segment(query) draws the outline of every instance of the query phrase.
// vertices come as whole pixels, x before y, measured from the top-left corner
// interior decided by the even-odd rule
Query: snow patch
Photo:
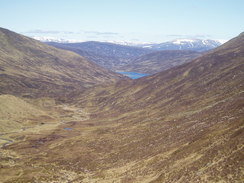
[[[187,39],[178,39],[176,40],[175,40],[171,43],[176,44],[180,44],[178,45],[183,44],[192,43],[196,41],[197,40]]]

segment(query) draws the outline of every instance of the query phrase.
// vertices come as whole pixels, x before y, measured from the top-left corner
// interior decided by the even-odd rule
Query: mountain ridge
[[[101,42],[91,41],[87,41],[89,42],[75,43],[59,43],[49,42],[46,44],[59,48],[72,51],[77,53],[85,57],[103,67],[114,70],[115,67],[127,64],[131,58],[134,58],[147,53],[152,52],[152,51],[147,49],[134,47],[115,44],[111,43]]]

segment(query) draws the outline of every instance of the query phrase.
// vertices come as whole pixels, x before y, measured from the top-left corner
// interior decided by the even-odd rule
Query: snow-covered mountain
[[[192,39],[176,39],[176,40],[165,42],[157,44],[152,44],[136,45],[138,46],[155,50],[185,50],[202,51],[206,51],[215,48],[219,46],[224,42],[222,41],[214,40],[210,40]]]
[[[59,38],[57,38],[45,36],[36,36],[32,37],[32,38],[42,42],[49,42],[64,43],[69,43],[84,42],[81,40],[76,40],[72,39],[74,40]]]
[[[139,42],[125,41],[103,41],[106,42],[116,44],[117,44],[125,46],[141,47],[142,47],[142,45],[156,44],[152,42]]]

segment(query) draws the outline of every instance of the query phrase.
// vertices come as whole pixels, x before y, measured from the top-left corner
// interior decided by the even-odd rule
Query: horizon
[[[244,19],[244,2],[240,0],[236,0],[231,2],[227,0],[218,0],[214,1],[208,0],[188,0],[183,3],[179,0],[172,1],[168,0],[160,1],[161,0],[143,1],[136,0],[132,2],[128,0],[114,2],[111,0],[98,1],[100,0],[82,1],[78,2],[74,0],[69,1],[59,0],[50,1],[46,0],[39,2],[33,0],[17,2],[11,1],[0,1],[0,9],[5,18],[0,20],[0,26],[2,27],[33,38],[48,38],[73,42],[97,41],[104,42],[121,42],[125,41],[130,43],[158,43],[170,41],[177,39],[200,39],[205,40],[209,39],[214,40],[226,41],[238,35],[244,30],[244,26],[240,24],[240,20]]]
[[[66,39],[54,37],[38,36],[32,36],[24,35],[26,36],[37,40],[43,42],[50,42],[67,43],[75,43],[92,42],[111,43],[115,44],[132,46],[141,45],[159,44],[162,43],[178,41],[179,40],[184,41],[201,40],[205,41],[208,40],[212,40],[217,41],[221,44],[223,44],[230,40],[231,39],[210,39],[192,38],[187,38],[189,39],[183,38],[177,38],[161,42],[151,42],[139,41],[135,41],[119,40],[86,40],[70,39]]]

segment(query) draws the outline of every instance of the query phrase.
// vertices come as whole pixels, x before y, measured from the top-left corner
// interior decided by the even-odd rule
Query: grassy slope
[[[45,119],[46,118],[50,118],[47,113],[43,110],[32,105],[21,99],[11,95],[0,95],[0,104],[1,102],[0,111],[0,115],[1,117],[0,122],[1,126],[0,127],[0,131],[1,133],[10,132],[14,130],[23,128],[27,125],[31,125],[31,123],[33,123],[35,118],[41,118]],[[38,121],[35,122],[38,123]]]

